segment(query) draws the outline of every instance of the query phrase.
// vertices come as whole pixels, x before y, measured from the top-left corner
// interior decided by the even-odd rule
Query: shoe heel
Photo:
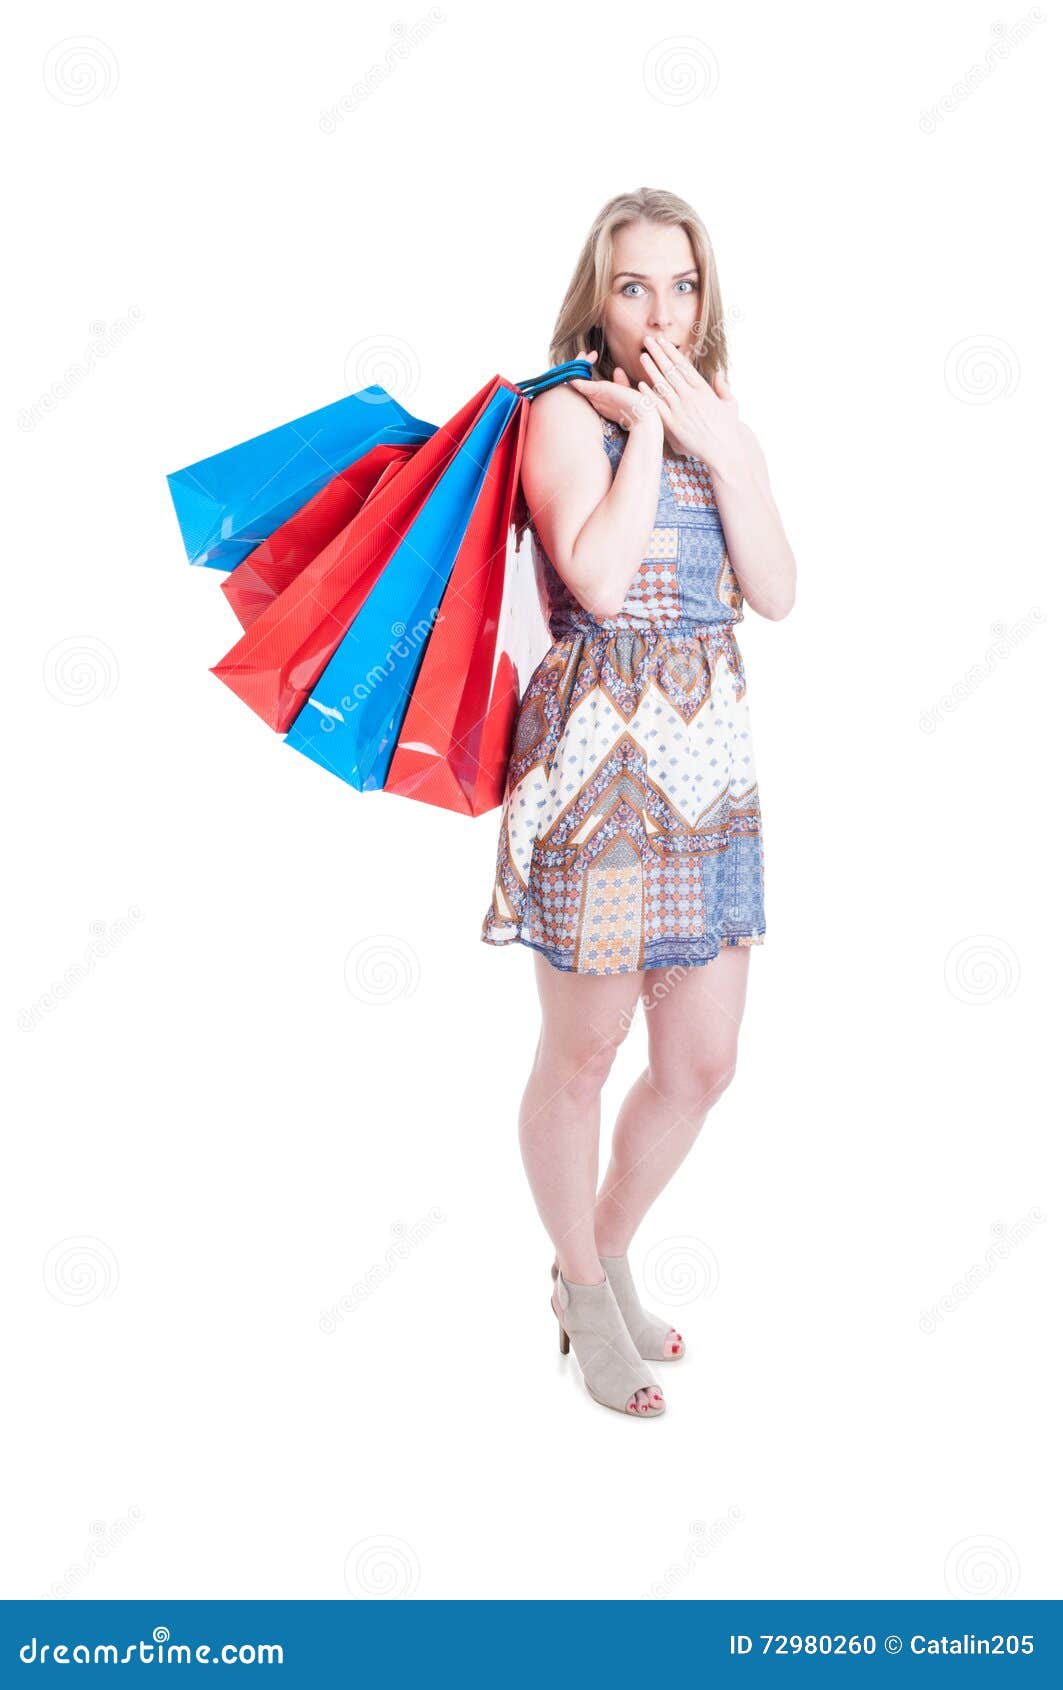
[[[555,1314],[558,1322],[559,1338],[560,1350],[562,1355],[568,1355],[570,1348],[570,1340],[561,1318],[554,1305],[553,1298],[551,1295],[550,1304],[551,1312]]]

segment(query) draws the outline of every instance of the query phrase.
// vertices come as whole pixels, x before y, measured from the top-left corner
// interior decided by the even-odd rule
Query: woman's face
[[[607,345],[614,364],[623,368],[633,385],[648,376],[641,358],[649,332],[662,335],[689,355],[701,300],[699,275],[689,237],[682,227],[651,223],[641,219],[623,227],[614,235],[613,270],[603,321]]]

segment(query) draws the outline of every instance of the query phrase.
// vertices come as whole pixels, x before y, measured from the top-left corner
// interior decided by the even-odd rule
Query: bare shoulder
[[[531,402],[522,461],[522,478],[527,496],[550,497],[559,478],[574,482],[600,498],[612,479],[608,455],[603,448],[603,422],[601,416],[585,397],[567,384],[561,384],[546,391]]]
[[[592,512],[608,493],[612,482],[612,466],[603,442],[603,423],[600,414],[581,393],[564,383],[546,391],[531,402],[521,466],[521,482],[527,505],[539,536],[556,568],[566,577],[577,538]]]
[[[574,446],[587,441],[600,446],[603,425],[601,416],[584,396],[566,382],[547,390],[532,401],[528,424],[528,443],[534,440],[539,449],[549,450],[553,445]]]

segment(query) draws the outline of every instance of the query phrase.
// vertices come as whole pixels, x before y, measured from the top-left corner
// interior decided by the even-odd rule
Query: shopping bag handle
[[[591,374],[591,363],[585,359],[574,359],[553,367],[539,376],[514,384],[526,398],[530,399],[549,388],[576,378],[589,379]]]

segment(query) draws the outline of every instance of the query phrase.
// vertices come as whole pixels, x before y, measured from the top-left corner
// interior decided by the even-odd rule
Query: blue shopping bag
[[[521,399],[521,390],[498,385],[466,441],[442,475],[315,685],[285,738],[285,742],[359,790],[382,789],[431,628],[494,453]],[[539,391],[542,377],[526,385]]]
[[[166,476],[189,563],[230,571],[334,477],[379,444],[422,444],[436,432],[436,426],[413,416],[380,385],[373,385]]]

